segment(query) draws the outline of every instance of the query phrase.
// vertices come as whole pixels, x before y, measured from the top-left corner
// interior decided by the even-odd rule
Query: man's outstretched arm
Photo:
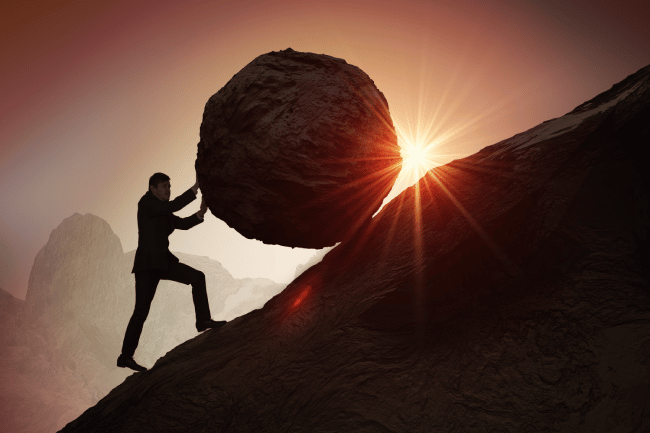
[[[162,201],[156,198],[155,200],[142,200],[139,204],[139,210],[145,214],[151,216],[165,215],[180,210],[195,199],[196,195],[191,188],[171,201]]]
[[[170,201],[152,200],[144,201],[140,203],[140,210],[147,215],[153,216],[164,215],[171,212],[175,212],[183,208],[188,204],[193,201],[196,197],[199,186],[198,179],[197,179],[192,187],[176,198]]]
[[[183,218],[178,217],[174,215],[174,226],[176,229],[187,230],[203,222],[205,214],[207,211],[207,204],[206,206],[203,197],[202,199],[201,206],[199,211],[189,217]]]

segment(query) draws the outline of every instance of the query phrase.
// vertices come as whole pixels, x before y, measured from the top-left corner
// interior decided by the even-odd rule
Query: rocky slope
[[[340,244],[262,308],[182,344],[157,361],[152,370],[131,376],[62,432],[343,432],[461,431],[466,432],[637,432],[650,430],[650,295],[649,280],[650,176],[643,154],[650,140],[650,67],[646,67],[572,112],[435,170],[388,205],[357,236]]]
[[[26,301],[17,300],[4,291],[0,292],[0,356],[0,432],[51,432],[61,428],[99,400],[131,374],[130,370],[117,368],[115,364],[121,349],[122,339],[135,302],[133,267],[134,251],[124,254],[119,240],[105,220],[91,214],[75,214],[62,222],[52,233],[48,242],[38,254],[33,265]],[[197,335],[190,287],[163,280],[159,285],[135,358],[145,365],[150,366],[172,348]],[[176,253],[181,261],[205,272],[212,314],[215,318],[229,320],[261,306],[284,287],[267,279],[235,279],[217,262],[206,257]]]

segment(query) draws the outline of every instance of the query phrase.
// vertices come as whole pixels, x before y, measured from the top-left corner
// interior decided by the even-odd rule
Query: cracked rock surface
[[[650,65],[559,119],[553,119],[466,158],[432,170],[419,182],[419,195],[412,187],[396,198],[352,238],[340,244],[262,308],[234,320],[219,330],[209,331],[169,352],[148,372],[135,374],[62,431],[67,432],[305,432],[650,432],[650,175],[643,154],[650,140]]]
[[[298,52],[288,49],[259,56],[241,70],[207,102],[200,130],[196,168],[202,191],[211,212],[246,237],[290,247],[319,248],[333,245],[352,234],[375,213],[390,190],[401,168],[401,157],[386,99],[365,72],[341,59],[319,54]]]

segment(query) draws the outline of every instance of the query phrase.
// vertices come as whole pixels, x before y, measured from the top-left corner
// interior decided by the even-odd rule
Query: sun
[[[409,144],[403,148],[401,152],[404,163],[405,168],[409,170],[420,169],[425,169],[431,163],[431,159],[429,154],[424,146],[420,144]]]
[[[412,142],[409,141],[402,145],[401,154],[403,160],[402,169],[405,175],[415,181],[416,181],[435,165],[432,151],[434,146],[431,144]]]

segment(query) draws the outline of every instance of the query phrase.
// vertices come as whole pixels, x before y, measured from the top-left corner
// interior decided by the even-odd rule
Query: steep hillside
[[[262,308],[182,344],[157,361],[152,370],[134,375],[61,431],[65,432],[335,432],[492,431],[637,432],[650,430],[650,295],[649,282],[650,176],[643,154],[650,140],[650,67],[645,68],[577,109],[465,158],[430,171],[418,184],[401,194],[356,234],[341,243]]]

